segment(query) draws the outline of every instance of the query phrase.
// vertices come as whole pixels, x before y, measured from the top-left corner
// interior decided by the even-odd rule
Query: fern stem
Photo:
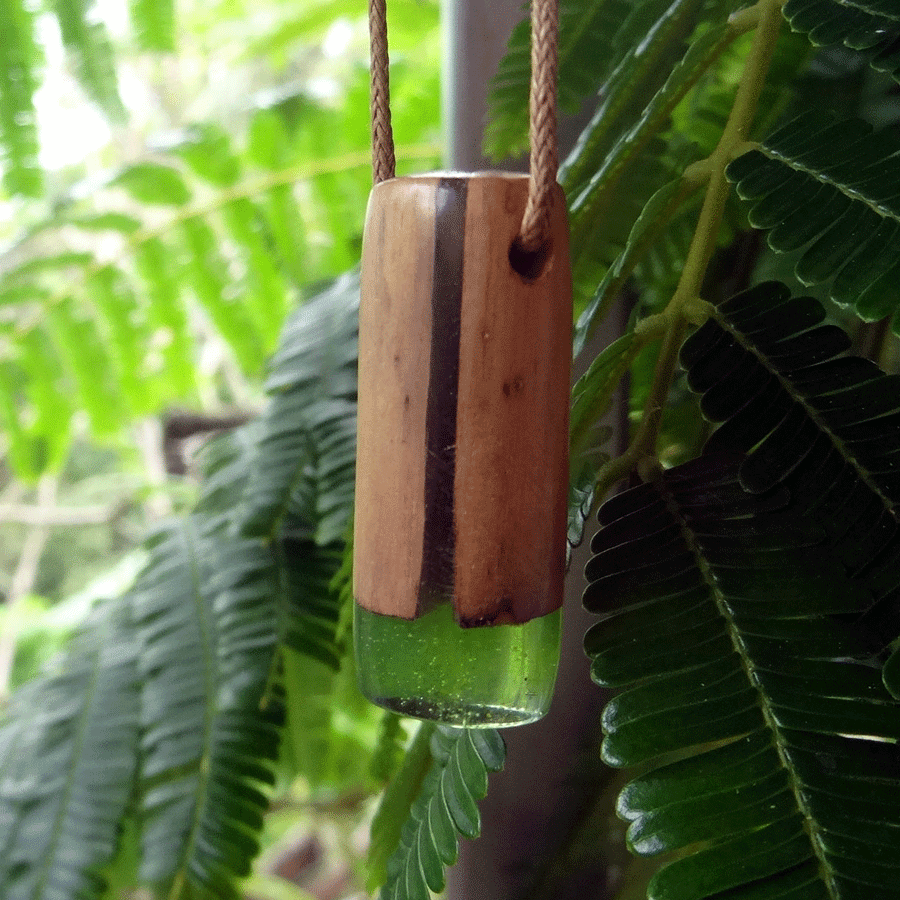
[[[683,307],[699,295],[710,260],[715,249],[730,187],[725,175],[725,168],[732,158],[735,149],[747,141],[774,51],[782,18],[780,0],[759,0],[754,9],[758,9],[759,23],[730,114],[718,144],[709,158],[710,177],[703,204],[681,278],[667,310],[674,317],[680,315]]]
[[[595,496],[600,499],[614,482],[635,468],[644,457],[654,455],[664,408],[675,374],[679,350],[689,324],[703,319],[703,305],[700,294],[708,266],[716,247],[730,187],[724,170],[733,157],[736,148],[746,145],[775,48],[781,23],[782,0],[758,0],[746,22],[756,22],[756,32],[725,128],[716,147],[708,159],[692,166],[691,177],[708,177],[706,193],[679,283],[663,314],[668,323],[650,391],[639,428],[625,454],[602,468],[599,474]]]
[[[277,187],[314,179],[319,176],[340,173],[370,166],[371,151],[349,153],[334,159],[317,160],[312,165],[306,162],[244,180],[231,187],[220,190],[211,200],[182,208],[160,224],[141,228],[123,241],[123,246],[112,258],[93,261],[85,266],[75,287],[82,287],[101,272],[113,269],[134,255],[138,248],[149,241],[164,236],[183,222],[206,218],[234,202],[243,199],[254,199]],[[42,323],[46,316],[46,309],[62,302],[72,295],[73,284],[68,280],[64,286],[50,295],[45,302],[36,306],[31,314],[20,316],[16,322],[14,332],[16,336],[23,336]],[[428,159],[437,155],[440,148],[434,144],[416,144],[398,148],[405,159]]]

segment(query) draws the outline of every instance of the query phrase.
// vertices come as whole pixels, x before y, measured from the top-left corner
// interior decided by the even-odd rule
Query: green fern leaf
[[[786,494],[752,495],[738,481],[740,457],[711,455],[660,474],[658,480],[619,494],[600,508],[601,529],[593,541],[584,605],[604,618],[585,637],[594,677],[600,684],[626,688],[605,709],[603,757],[615,766],[650,766],[621,792],[617,812],[629,822],[628,842],[636,854],[650,855],[677,850],[677,857],[654,876],[647,895],[656,900],[699,900],[713,897],[772,898],[895,897],[900,846],[900,814],[894,798],[900,795],[900,707],[882,685],[867,630],[852,620],[872,601],[865,584],[847,577],[814,523],[783,509]]]
[[[409,817],[401,830],[399,846],[387,862],[387,879],[378,896],[383,900],[428,900],[429,890],[442,891],[445,884],[444,868],[456,861],[458,850],[458,835],[473,839],[480,833],[480,816],[476,802],[486,794],[488,773],[502,769],[506,750],[499,733],[492,729],[456,729],[440,726],[430,736],[432,764],[422,780],[418,794],[409,811]]]
[[[707,442],[707,451],[748,453],[739,473],[744,487],[758,495],[779,487],[788,489],[797,509],[823,523],[831,553],[857,578],[865,578],[874,601],[860,620],[878,652],[885,649],[900,633],[900,608],[896,600],[900,579],[900,473],[896,470],[900,445],[900,404],[897,400],[898,376],[885,375],[869,360],[846,355],[850,339],[836,326],[822,324],[824,309],[812,298],[792,299],[786,287],[769,282],[721,303],[713,318],[687,340],[681,351],[691,387],[703,394],[700,407],[709,419],[724,422]]]
[[[290,157],[290,141],[284,117],[273,108],[263,107],[255,112],[251,121],[248,135],[246,152],[250,161],[257,166],[270,171],[280,170]]]
[[[65,461],[71,441],[71,422],[74,411],[74,405],[59,366],[59,360],[45,331],[35,330],[24,336],[19,345],[19,362],[25,377],[25,392],[32,417],[31,432],[44,448],[41,457],[43,464],[34,470],[33,477],[39,476],[45,471],[59,471]]]
[[[757,148],[739,157],[728,166],[727,175],[736,183],[739,196],[752,203],[748,217],[753,226],[769,230],[768,241],[775,251],[788,252],[805,248],[796,266],[797,277],[805,284],[816,284],[831,280],[830,295],[839,304],[852,305],[859,316],[869,322],[897,312],[900,299],[895,285],[900,267],[895,248],[900,231],[900,204],[894,187],[900,178],[900,140],[891,131],[873,133],[869,125],[857,120],[836,122],[811,112],[783,126]],[[893,321],[893,329],[900,333],[900,314]]]
[[[430,744],[436,725],[432,722],[420,722],[399,767],[381,797],[370,828],[371,839],[366,862],[367,867],[366,888],[371,894],[387,881],[388,862],[399,847],[403,827],[410,815],[411,808],[422,790],[424,780],[434,766]],[[388,713],[393,718],[385,720],[399,723],[399,717]]]
[[[227,204],[222,212],[226,228],[241,249],[245,268],[245,291],[242,304],[251,317],[255,331],[260,335],[266,352],[273,350],[289,304],[288,293],[282,277],[276,267],[270,247],[263,238],[261,213],[255,204],[246,199],[238,199]]]
[[[116,231],[126,236],[134,234],[141,226],[140,220],[130,215],[115,211],[101,211],[67,215],[58,220],[54,219],[51,223],[54,227],[61,222],[67,223],[86,231],[94,231],[109,230]]]
[[[73,250],[33,257],[4,272],[4,279],[17,281],[33,275],[80,267],[91,263],[95,257],[89,252]]]
[[[643,38],[627,44],[627,50],[604,84],[603,101],[580,137],[576,146],[560,170],[560,181],[574,198],[584,190],[608,156],[616,141],[638,121],[647,105],[667,81],[667,75],[684,55],[687,41],[696,26],[700,4],[695,0],[675,0],[669,5],[641,5],[635,8],[634,15],[644,17],[650,10],[659,16],[644,24]]]
[[[900,12],[891,0],[787,0],[782,12],[794,31],[805,33],[814,46],[831,46],[841,43],[848,48],[860,52],[874,69],[887,72],[896,80],[900,82]]]
[[[343,560],[343,546],[338,542],[322,545],[296,534],[296,530],[287,526],[277,545],[279,586],[279,639],[295,651],[323,663],[335,671],[340,667],[343,650],[338,641],[338,630],[341,608],[341,597],[331,586]],[[310,530],[306,521],[301,520],[302,533]]]
[[[647,71],[643,51],[635,56],[611,81],[605,102],[579,140],[579,144],[561,171],[563,182],[572,193],[571,210],[573,231],[593,235],[606,210],[619,208],[617,186],[627,169],[641,159],[645,165],[648,148],[656,158],[664,152],[661,144],[655,151],[651,141],[668,127],[671,114],[688,92],[739,36],[739,31],[729,22],[722,22],[703,32],[674,63],[668,77],[661,84],[658,71]],[[677,51],[697,12],[686,3],[673,12],[671,21],[655,35],[648,36],[659,42],[656,54],[672,55]],[[617,138],[610,130],[614,124],[609,119],[626,111],[617,107],[644,102],[640,115],[629,114],[633,121],[623,120],[624,129]],[[645,201],[662,184],[648,181],[649,191],[645,188],[641,196]]]
[[[130,0],[129,4],[132,26],[140,48],[145,50],[163,52],[175,50],[175,0]]]
[[[354,478],[358,279],[355,275],[339,278],[332,286],[306,303],[287,320],[279,349],[272,360],[266,386],[273,398],[260,424],[258,464],[252,466],[241,512],[246,534],[272,535],[277,532],[285,516],[297,509],[315,529],[314,540],[323,545],[343,539],[352,506]]]
[[[115,374],[111,369],[104,341],[93,319],[87,316],[72,299],[66,299],[50,309],[47,316],[50,326],[50,335],[76,386],[82,408],[87,411],[94,433],[99,436],[112,435],[118,428],[124,415],[121,393],[118,389]]]
[[[220,251],[218,237],[206,221],[198,217],[183,221],[181,231],[187,252],[186,281],[201,306],[209,316],[218,331],[230,346],[243,370],[248,373],[258,372],[262,367],[265,357],[261,342],[245,309],[231,294],[227,277],[228,265]]]
[[[609,437],[609,429],[600,429],[597,424],[609,409],[619,382],[633,360],[639,347],[635,342],[633,333],[628,333],[604,349],[573,387],[570,420],[570,466],[567,532],[568,552],[581,543],[586,522],[593,504],[595,486],[599,469],[610,457],[600,449]]]
[[[635,351],[635,335],[631,332],[624,335],[605,348],[594,360],[590,366],[573,387],[570,420],[570,449],[573,455],[583,453],[592,443],[590,434],[597,422],[609,409],[612,403],[614,391],[633,358]]]
[[[107,886],[100,872],[116,855],[120,825],[130,804],[133,791],[139,735],[139,694],[135,633],[129,621],[129,604],[106,604],[89,618],[69,647],[59,671],[27,685],[13,697],[0,732],[0,877],[5,900],[66,900],[74,897],[99,900]]]
[[[577,357],[582,351],[591,334],[603,318],[613,300],[617,296],[631,276],[640,259],[655,246],[675,215],[699,190],[701,185],[679,178],[663,186],[652,195],[635,221],[625,245],[605,274],[594,295],[580,315],[576,324],[573,341],[573,354]]]
[[[205,442],[198,455],[198,464],[203,474],[200,497],[195,508],[197,514],[206,517],[214,528],[221,528],[230,523],[234,508],[237,504],[245,487],[250,459],[256,445],[254,434],[255,422],[242,427],[218,434]]]
[[[397,771],[404,756],[404,745],[407,739],[407,734],[401,717],[389,710],[382,710],[379,725],[375,746],[370,763],[370,770],[373,780],[377,783],[384,783],[390,781]]]
[[[875,15],[880,15],[890,19],[900,21],[900,9],[895,0],[842,0],[841,5],[860,9]]]
[[[124,120],[125,111],[119,96],[113,47],[104,24],[91,16],[91,3],[80,0],[53,0],[52,5],[58,21],[63,42],[68,52],[75,59],[75,72],[87,95],[109,116],[115,120]]]
[[[0,0],[0,19],[3,29],[3,38],[0,42],[0,82],[3,86],[0,96],[0,145],[4,167],[3,183],[10,194],[39,196],[43,181],[38,161],[38,140],[33,98],[37,86],[36,71],[42,59],[35,38],[34,12],[21,0]]]
[[[35,438],[23,420],[24,416],[20,412],[20,399],[24,389],[25,378],[21,369],[4,360],[0,365],[0,417],[8,444],[8,458],[14,472],[26,482],[34,482],[44,470],[47,462],[40,440]],[[66,419],[64,428],[67,433],[70,427]]]
[[[133,164],[125,168],[112,179],[111,185],[125,188],[138,202],[150,205],[184,206],[191,197],[191,193],[180,173],[174,167],[150,162],[142,162]]]
[[[110,266],[97,271],[87,284],[88,294],[94,306],[102,317],[105,334],[104,344],[109,348],[110,361],[115,369],[115,380],[130,411],[139,414],[147,413],[156,408],[158,401],[154,383],[147,368],[145,356],[150,343],[145,320],[136,298],[118,271]]]
[[[294,284],[303,284],[308,281],[307,265],[306,261],[309,257],[309,247],[306,240],[307,228],[300,214],[298,206],[290,185],[279,185],[270,189],[260,201],[259,206],[267,231],[282,269]]]
[[[162,383],[159,392],[171,402],[172,398],[188,399],[195,392],[195,371],[193,346],[189,330],[187,315],[182,297],[182,284],[179,274],[186,274],[185,267],[173,263],[174,249],[168,247],[158,238],[152,237],[140,242],[135,249],[135,265],[143,280],[147,299],[147,323],[152,335],[150,342],[158,356],[158,363],[147,365]]]
[[[562,0],[559,9],[559,106],[566,113],[576,113],[581,102],[602,84],[606,71],[614,66],[613,39],[622,22],[626,19],[632,5],[622,0]],[[484,141],[486,152],[496,159],[516,155],[527,149],[529,93],[531,71],[530,22],[524,19],[515,28],[493,82],[489,102],[490,111]]]
[[[219,187],[233,186],[241,177],[241,165],[231,146],[231,140],[226,132],[218,125],[206,123],[201,125],[193,125],[165,147],[169,152],[183,159],[196,174],[210,183]]]
[[[272,763],[276,757],[280,711],[261,707],[277,639],[272,556],[260,542],[230,538],[222,531],[209,532],[202,518],[166,526],[149,546],[150,560],[132,592],[141,642],[142,718],[143,723],[141,785],[143,818],[141,878],[153,885],[174,885],[200,896],[224,898],[237,896],[233,880],[247,873],[258,848],[258,835],[268,800],[262,788],[273,781]]]

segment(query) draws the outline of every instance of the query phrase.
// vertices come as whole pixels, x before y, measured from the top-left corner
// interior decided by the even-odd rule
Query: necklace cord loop
[[[523,218],[515,244],[517,252],[527,255],[536,254],[543,248],[549,237],[554,188],[558,169],[557,111],[558,53],[558,33],[559,27],[558,0],[531,0],[531,74],[529,112],[530,170],[529,193]],[[395,176],[395,155],[390,113],[389,62],[387,35],[386,0],[369,0],[369,17],[371,68],[371,99],[373,182],[377,184]]]
[[[371,76],[370,106],[372,125],[372,148],[373,182],[376,184],[395,177],[395,155],[391,121],[389,79],[389,61],[387,35],[386,0],[368,0],[369,17]]]

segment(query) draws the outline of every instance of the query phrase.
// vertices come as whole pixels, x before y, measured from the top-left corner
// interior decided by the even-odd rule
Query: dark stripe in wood
[[[419,596],[419,614],[424,613],[433,602],[452,599],[454,587],[455,526],[454,521],[454,494],[462,289],[467,179],[445,178],[438,183],[436,191],[434,267],[431,304],[432,318],[429,375],[426,416],[425,506],[422,563]]]

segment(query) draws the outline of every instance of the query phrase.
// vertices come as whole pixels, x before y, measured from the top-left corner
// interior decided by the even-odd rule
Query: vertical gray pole
[[[508,750],[506,770],[490,778],[489,794],[482,805],[482,837],[476,842],[462,841],[459,863],[448,873],[448,900],[513,900],[534,887],[535,869],[557,852],[590,801],[577,774],[595,745],[603,696],[589,679],[589,665],[582,648],[582,638],[591,618],[582,610],[583,570],[588,554],[585,544],[575,554],[567,581],[561,663],[554,702],[548,716],[538,724],[504,730]],[[480,151],[487,114],[486,97],[514,25],[529,13],[520,0],[442,0],[445,37],[443,112],[447,142],[447,167],[469,171],[492,167]],[[603,883],[605,862],[599,859],[593,872],[573,872],[571,882],[560,889],[554,900],[582,900]],[[585,355],[591,356],[617,336],[619,323],[611,320]],[[561,157],[566,153],[578,132],[578,123],[561,123]],[[502,167],[527,170],[527,159],[504,163]]]
[[[446,143],[446,164],[448,168],[463,171],[474,171],[496,167],[483,157],[481,150],[482,136],[487,117],[487,98],[491,82],[515,24],[528,14],[521,0],[442,0],[442,18],[444,25],[444,50],[442,110]],[[523,159],[515,168],[524,170],[528,165]]]

